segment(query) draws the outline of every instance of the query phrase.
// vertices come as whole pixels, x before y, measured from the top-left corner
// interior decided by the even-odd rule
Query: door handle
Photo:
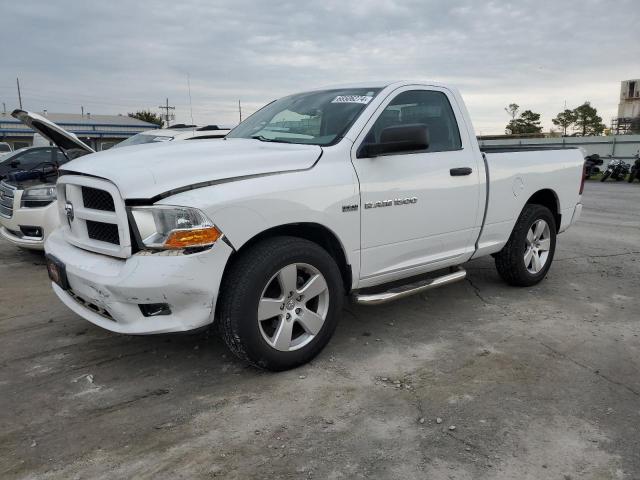
[[[472,168],[468,167],[461,167],[457,168],[454,168],[450,169],[450,175],[453,176],[463,176],[470,175],[472,172]]]

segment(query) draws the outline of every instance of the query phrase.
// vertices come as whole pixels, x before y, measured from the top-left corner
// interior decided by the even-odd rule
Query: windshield
[[[172,136],[160,136],[152,134],[146,133],[139,133],[113,146],[112,148],[117,148],[141,144],[162,142],[174,140]]]
[[[282,98],[267,105],[251,116],[228,134],[226,138],[242,138],[284,143],[311,144],[323,146],[330,145],[339,141],[363,110],[379,92],[381,88],[359,88],[357,89],[335,89],[302,93]]]

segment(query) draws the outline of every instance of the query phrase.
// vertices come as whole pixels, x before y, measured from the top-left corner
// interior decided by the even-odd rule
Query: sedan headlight
[[[56,200],[56,185],[41,185],[25,189],[21,198],[21,208],[34,208],[47,206]]]
[[[153,249],[183,249],[197,247],[206,247],[212,245],[223,235],[202,211],[194,208],[159,205],[154,206],[132,207],[131,212],[136,224],[141,240],[145,247]]]

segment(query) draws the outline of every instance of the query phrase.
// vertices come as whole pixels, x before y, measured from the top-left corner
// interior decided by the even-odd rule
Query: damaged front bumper
[[[217,242],[210,250],[186,255],[180,252],[146,253],[136,254],[126,259],[121,259],[90,252],[71,245],[64,240],[61,230],[56,230],[48,238],[45,246],[46,252],[64,264],[70,290],[65,290],[53,283],[53,288],[60,300],[76,313],[96,325],[115,332],[129,334],[148,334],[189,331],[205,326],[213,322],[218,292],[225,266],[233,250],[226,242]]]

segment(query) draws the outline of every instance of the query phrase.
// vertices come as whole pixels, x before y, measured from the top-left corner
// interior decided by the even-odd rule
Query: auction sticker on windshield
[[[345,103],[368,104],[373,98],[372,96],[362,95],[342,95],[337,97],[330,103]]]

